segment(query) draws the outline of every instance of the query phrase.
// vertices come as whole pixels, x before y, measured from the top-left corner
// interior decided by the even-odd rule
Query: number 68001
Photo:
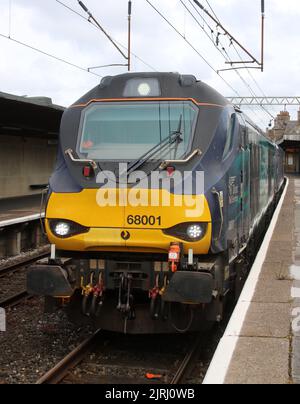
[[[128,225],[132,225],[141,226],[141,225],[145,226],[150,225],[150,226],[154,226],[156,225],[161,226],[162,222],[161,216],[156,217],[154,216],[150,216],[142,215],[144,216],[136,215],[131,215],[127,217],[127,223]]]

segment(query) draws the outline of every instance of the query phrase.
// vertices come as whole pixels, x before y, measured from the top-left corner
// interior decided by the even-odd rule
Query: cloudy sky
[[[40,95],[51,97],[54,103],[68,105],[99,83],[100,77],[53,59],[3,37],[8,36],[85,69],[96,66],[114,63],[126,63],[103,34],[82,18],[69,10],[56,0],[0,0],[0,91],[21,95],[35,96]],[[146,0],[133,0],[132,52],[140,58],[133,57],[133,71],[174,71],[193,74],[214,87],[226,96],[233,96],[235,91],[240,95],[250,95],[253,91],[258,97],[263,93],[271,96],[300,95],[300,61],[299,38],[300,4],[299,0],[266,0],[266,39],[265,72],[251,70],[252,78],[245,69],[240,72],[246,83],[234,72],[220,73],[230,86],[225,83],[180,36],[173,31],[151,7]],[[159,9],[205,58],[215,70],[226,68],[224,59],[209,38],[210,33],[206,26],[206,33],[199,27],[203,24],[202,13],[198,16],[188,0],[151,0],[152,4]],[[222,23],[255,57],[260,58],[260,0],[210,0],[209,3]],[[84,2],[103,26],[117,42],[127,46],[127,0],[84,0]],[[252,118],[261,126],[266,126],[270,120],[270,116],[259,108],[249,111]],[[234,49],[231,45],[228,37],[221,35],[220,40],[229,58],[238,59]],[[125,67],[112,67],[93,70],[98,75],[116,74],[127,71]],[[60,0],[80,14],[85,15],[76,0]],[[200,26],[195,21],[184,7],[182,2],[197,16]],[[280,108],[274,107],[268,109],[272,115],[276,115]],[[216,25],[206,18],[214,32],[217,32]],[[201,1],[208,9],[208,1]],[[291,113],[295,116],[295,109],[291,109]]]

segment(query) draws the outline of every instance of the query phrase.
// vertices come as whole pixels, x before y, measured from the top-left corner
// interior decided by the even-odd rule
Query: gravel
[[[0,278],[0,302],[14,295],[22,292],[26,289],[25,284],[26,286],[26,275],[27,271],[25,267],[20,270],[9,273],[4,276]]]
[[[80,343],[92,332],[88,328],[80,329],[69,322],[62,310],[52,315],[43,313],[43,299],[39,298],[33,298],[7,312],[7,331],[0,334],[1,357],[0,358],[0,384],[33,384],[47,371],[51,368]]]
[[[43,298],[31,298],[8,310],[6,314],[7,320],[7,332],[0,332],[0,344],[1,348],[0,361],[0,384],[22,384],[35,383],[39,378],[86,338],[92,332],[88,328],[80,329],[69,322],[63,310],[58,310],[54,315],[44,314],[44,307]],[[26,289],[26,276],[27,270],[24,265],[0,277],[0,301],[5,299]],[[0,260],[0,269],[12,265],[17,265],[21,262],[34,258],[37,254],[46,253],[49,248],[45,246],[37,250],[28,251],[19,256],[4,260]]]
[[[147,384],[168,384],[173,378],[177,370],[179,365],[195,339],[196,335],[192,334],[184,335],[144,335],[140,336],[108,334],[102,337],[103,341],[84,360],[81,364],[77,366],[63,382],[65,384]],[[197,360],[195,364],[195,368],[191,369],[191,376],[184,382],[188,384],[201,384],[204,378],[210,362],[213,353],[211,341],[208,341],[207,346],[200,355],[201,359]],[[155,375],[154,379],[148,379],[146,374],[151,374]]]

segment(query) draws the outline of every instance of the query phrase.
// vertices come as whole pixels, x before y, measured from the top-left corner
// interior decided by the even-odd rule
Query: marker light
[[[68,223],[62,222],[58,222],[55,227],[54,230],[55,234],[61,237],[66,237],[70,232],[70,225]]]
[[[189,242],[197,242],[204,238],[208,228],[208,223],[202,222],[194,223],[189,222],[187,223],[181,223],[171,228],[163,230],[163,232],[169,236],[175,237],[182,240]]]
[[[194,239],[198,239],[202,236],[203,232],[203,230],[202,226],[198,225],[192,225],[187,228],[187,234],[189,238]]]
[[[75,235],[81,234],[89,232],[90,228],[81,225],[72,221],[61,219],[49,219],[48,221],[51,231],[56,237],[61,238],[67,238],[71,237]]]

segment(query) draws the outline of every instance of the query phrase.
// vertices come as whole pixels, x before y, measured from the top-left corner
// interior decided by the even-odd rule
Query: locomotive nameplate
[[[238,202],[239,192],[239,188],[237,182],[237,177],[235,176],[236,177],[231,177],[230,176],[228,185],[229,203],[232,204]]]

